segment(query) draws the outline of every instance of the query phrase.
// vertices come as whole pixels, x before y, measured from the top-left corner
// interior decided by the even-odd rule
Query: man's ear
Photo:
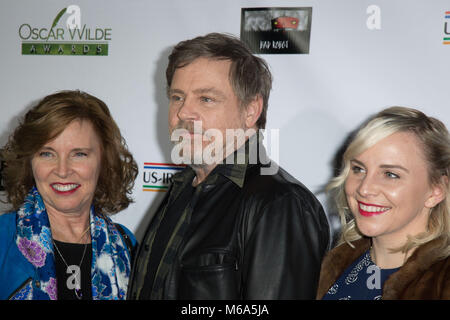
[[[247,128],[254,128],[262,112],[263,108],[263,99],[261,95],[256,95],[255,97],[246,107],[245,123]]]
[[[425,203],[425,207],[429,208],[433,208],[445,199],[447,194],[448,178],[447,176],[443,176],[441,177],[441,181],[439,184],[432,186],[432,193]]]

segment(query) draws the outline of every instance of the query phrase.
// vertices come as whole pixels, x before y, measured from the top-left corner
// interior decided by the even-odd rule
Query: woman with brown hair
[[[132,251],[137,242],[129,230],[118,224],[114,224],[108,216],[127,208],[132,201],[130,196],[137,173],[137,166],[122,137],[119,129],[104,102],[93,96],[79,91],[63,91],[45,97],[25,115],[23,120],[15,130],[1,152],[5,165],[3,176],[8,199],[15,211],[0,215],[0,299],[125,299],[131,266]]]

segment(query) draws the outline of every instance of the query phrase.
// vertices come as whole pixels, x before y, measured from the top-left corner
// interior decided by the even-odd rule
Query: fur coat
[[[436,239],[418,247],[401,268],[387,279],[383,286],[382,299],[386,300],[395,299],[423,299],[427,300],[436,299],[450,300],[450,257],[438,259],[438,255],[442,248],[449,245],[447,237],[442,236]],[[344,271],[347,267],[366,251],[370,246],[370,238],[363,238],[353,242],[355,249],[351,248],[346,242],[333,249],[325,256],[322,265],[318,291],[317,295],[317,299],[321,299]]]

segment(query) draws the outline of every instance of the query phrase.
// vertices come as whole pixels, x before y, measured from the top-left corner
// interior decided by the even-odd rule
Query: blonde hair
[[[435,206],[431,211],[426,232],[409,237],[404,246],[391,250],[406,252],[442,236],[447,239],[442,247],[440,257],[446,257],[450,255],[450,191],[448,178],[450,169],[450,139],[448,130],[442,122],[437,119],[427,116],[418,110],[404,107],[390,107],[377,114],[359,129],[344,153],[342,159],[342,167],[339,175],[329,181],[326,189],[332,197],[341,221],[341,233],[339,244],[346,242],[353,247],[352,242],[363,237],[358,228],[348,205],[345,190],[345,182],[350,171],[350,160],[359,155],[378,142],[396,132],[411,132],[419,139],[428,167],[429,185],[440,185],[445,192],[445,199]]]

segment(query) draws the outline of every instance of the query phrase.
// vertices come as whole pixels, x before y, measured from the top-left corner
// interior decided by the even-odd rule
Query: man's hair
[[[256,124],[258,128],[264,129],[266,124],[266,117],[270,92],[272,84],[272,76],[266,62],[262,59],[252,54],[246,45],[240,40],[234,36],[226,34],[216,33],[209,34],[181,42],[176,45],[170,54],[168,66],[166,70],[167,92],[169,92],[173,77],[176,69],[186,66],[198,58],[206,58],[216,60],[230,60],[231,64],[229,77],[232,88],[240,103],[241,107],[245,107],[259,95],[263,101],[263,108],[260,116]]]
[[[427,116],[419,110],[403,107],[391,107],[378,113],[360,128],[348,146],[343,156],[342,166],[340,174],[331,180],[327,187],[333,196],[341,219],[342,229],[340,243],[345,242],[349,243],[362,237],[358,229],[347,202],[345,191],[345,183],[351,169],[350,161],[383,139],[397,132],[405,132],[412,133],[418,139],[426,161],[429,181],[422,183],[428,183],[433,186],[440,185],[445,195],[445,199],[435,206],[431,211],[428,222],[427,231],[419,235],[411,235],[402,248],[393,251],[406,252],[441,236],[446,238],[445,245],[440,252],[442,257],[450,256],[450,190],[449,186],[450,160],[450,139],[448,130],[440,120]]]
[[[116,213],[126,208],[133,200],[127,195],[131,194],[138,171],[137,165],[128,149],[117,125],[113,119],[108,108],[104,102],[94,96],[78,91],[62,91],[45,97],[27,112],[20,124],[10,136],[6,145],[0,150],[1,156],[5,162],[5,167],[3,172],[4,184],[7,194],[9,203],[17,210],[22,204],[28,192],[35,183],[31,166],[31,159],[45,144],[55,138],[65,130],[69,124],[75,121],[89,121],[92,125],[101,142],[101,150],[102,156],[100,173],[95,192],[93,202],[97,214],[109,214]]]

